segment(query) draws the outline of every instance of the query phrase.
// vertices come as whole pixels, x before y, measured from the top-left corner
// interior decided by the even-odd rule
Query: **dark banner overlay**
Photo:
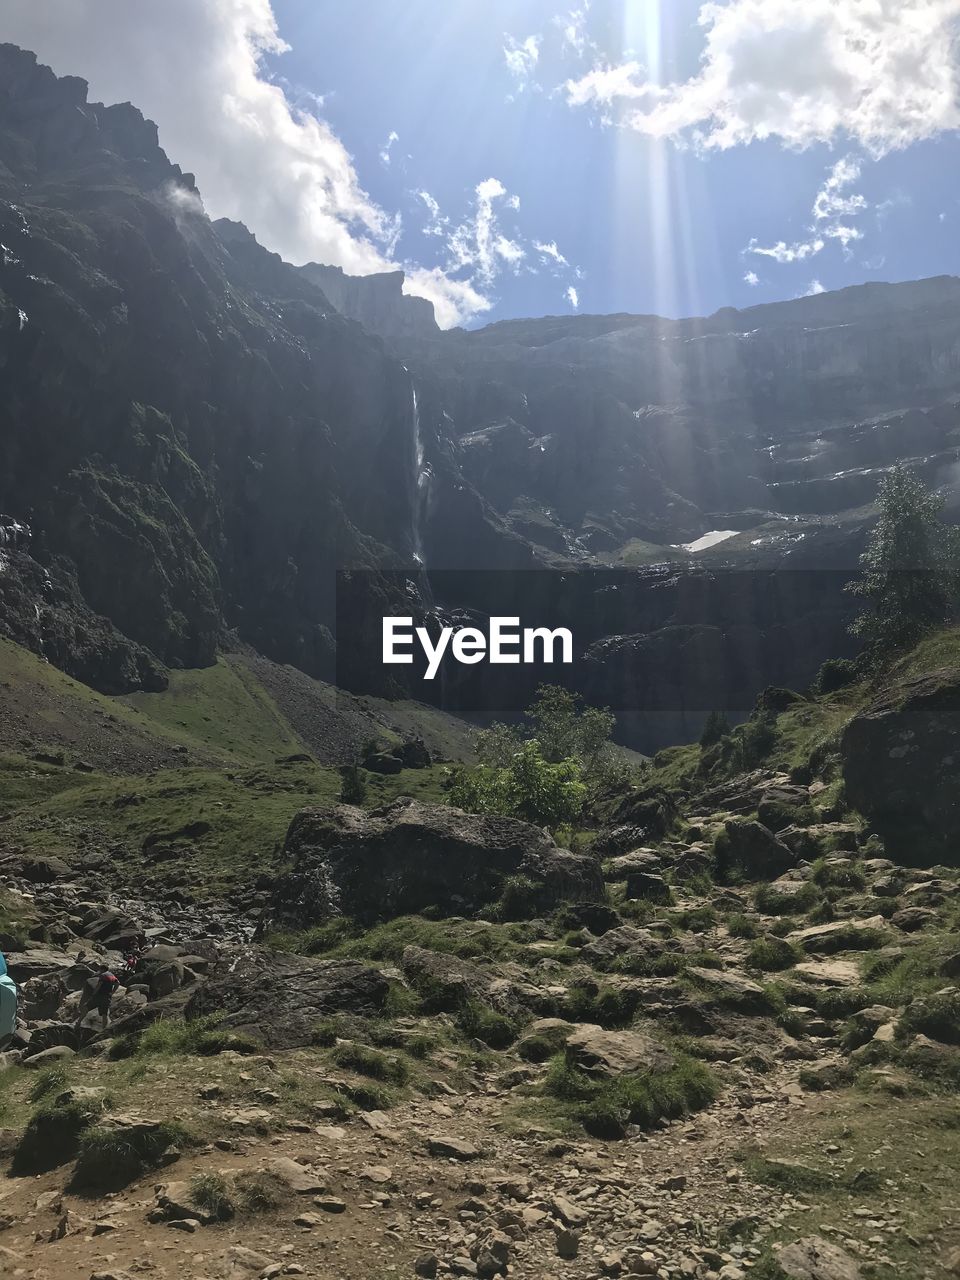
[[[771,685],[800,689],[809,684],[824,660],[853,652],[848,627],[857,603],[845,589],[850,570],[689,571],[659,566],[640,570],[511,571],[339,572],[337,586],[337,686],[352,693],[415,699],[483,723],[518,720],[540,684],[560,684],[617,713],[620,740],[646,751],[695,736],[711,709],[745,718],[761,690]]]

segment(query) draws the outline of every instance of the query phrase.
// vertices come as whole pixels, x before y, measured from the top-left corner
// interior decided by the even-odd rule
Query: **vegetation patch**
[[[543,1087],[546,1094],[562,1103],[567,1111],[593,1136],[606,1139],[617,1139],[626,1136],[628,1124],[648,1130],[666,1119],[677,1118],[706,1107],[718,1096],[719,1088],[713,1073],[701,1062],[679,1054],[676,1064],[666,1071],[623,1075],[612,1079],[598,1079],[569,1062],[565,1054],[560,1054],[551,1061]]]
[[[147,1172],[160,1166],[168,1158],[171,1151],[191,1144],[192,1139],[183,1126],[174,1122],[164,1122],[159,1124],[103,1125],[85,1129],[80,1137],[77,1161],[71,1185],[74,1190],[107,1191],[121,1189]]]

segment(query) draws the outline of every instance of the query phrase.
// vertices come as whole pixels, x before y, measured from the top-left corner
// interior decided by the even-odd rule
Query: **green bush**
[[[102,1125],[86,1129],[81,1135],[72,1186],[78,1189],[108,1191],[121,1189],[150,1170],[157,1168],[170,1148],[189,1144],[190,1139],[185,1129],[177,1123],[165,1122],[154,1127],[142,1126],[131,1129],[121,1126]]]
[[[861,866],[854,861],[849,864],[830,862],[822,858],[813,863],[812,874],[813,882],[823,888],[839,888],[848,890],[863,891],[866,886],[866,878]]]
[[[45,1101],[31,1116],[14,1154],[11,1171],[16,1176],[37,1174],[58,1167],[72,1159],[77,1153],[81,1134],[93,1122],[90,1110],[76,1101],[57,1106]]]
[[[540,826],[556,827],[575,822],[580,815],[587,795],[587,786],[582,782],[580,765],[573,758],[550,762],[543,757],[537,740],[521,743],[506,765],[499,767],[482,764],[472,768],[461,766],[452,772],[448,802],[469,812],[498,814],[517,817]]]
[[[505,1049],[516,1040],[519,1030],[518,1023],[478,1000],[467,1000],[461,1004],[456,1013],[456,1020],[463,1033],[495,1049]]]
[[[564,1053],[551,1061],[543,1086],[546,1093],[560,1101],[591,1135],[600,1138],[624,1137],[627,1123],[648,1129],[667,1119],[678,1118],[710,1104],[719,1093],[715,1077],[703,1063],[684,1055],[679,1056],[675,1065],[665,1071],[623,1075],[613,1079],[598,1079],[570,1063]]]
[[[231,1219],[236,1214],[236,1207],[227,1182],[223,1175],[216,1173],[202,1173],[193,1176],[190,1183],[190,1197],[192,1202],[199,1209],[214,1216],[223,1222]]]
[[[591,1023],[607,1028],[627,1027],[632,1021],[639,1003],[639,993],[625,989],[610,987],[601,987],[595,991],[588,987],[577,985],[568,989],[565,1001],[566,1016],[572,1021]]]
[[[771,915],[789,915],[810,910],[822,897],[817,885],[807,881],[798,892],[786,892],[779,890],[773,884],[763,884],[757,887],[754,896],[755,906],[760,913]]]
[[[355,806],[363,806],[367,800],[368,788],[365,772],[358,766],[354,764],[341,767],[340,772],[341,780],[340,803]]]
[[[911,1001],[898,1022],[897,1039],[908,1040],[919,1034],[948,1045],[960,1045],[960,989],[952,988]]]
[[[234,1200],[237,1212],[243,1215],[270,1214],[278,1212],[289,1199],[289,1191],[285,1183],[276,1175],[266,1171],[251,1171],[238,1174],[235,1179]]]
[[[802,958],[798,950],[786,940],[770,935],[755,939],[751,946],[746,957],[746,964],[750,968],[766,972],[778,972],[792,967]]]
[[[742,913],[738,913],[731,916],[727,922],[727,928],[731,937],[746,939],[753,939],[759,936],[760,930],[758,923],[750,917]]]
[[[513,875],[504,881],[502,894],[497,911],[499,918],[506,921],[516,921],[531,917],[537,913],[542,899],[542,888],[529,878],[522,875]]]
[[[855,682],[858,678],[858,671],[856,663],[852,659],[838,658],[826,660],[821,666],[814,681],[814,687],[819,694],[830,694]]]

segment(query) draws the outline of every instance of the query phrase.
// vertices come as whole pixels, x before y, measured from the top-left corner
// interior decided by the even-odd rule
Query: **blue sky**
[[[960,123],[957,56],[960,0],[507,0],[106,0],[3,0],[0,35],[33,49],[59,72],[87,77],[94,99],[134,102],[159,125],[161,143],[198,181],[207,214],[238,218],[290,262],[329,261],[356,275],[403,266],[408,290],[432,298],[445,325],[541,314],[625,311],[682,315],[781,299],[869,280],[899,280],[958,271]]]
[[[695,75],[704,43],[699,0],[595,2],[581,28],[599,49],[580,54],[562,39],[570,10],[543,0],[487,0],[482,4],[364,0],[362,22],[353,6],[277,0],[274,10],[290,51],[272,59],[272,70],[286,79],[293,94],[304,88],[324,97],[321,109],[354,157],[359,177],[376,202],[403,215],[399,254],[431,265],[443,261],[442,245],[423,233],[427,212],[417,192],[425,189],[454,220],[468,215],[475,185],[493,175],[521,202],[504,216],[503,226],[522,243],[553,242],[579,273],[551,271],[531,251],[517,273],[504,269],[490,291],[496,303],[482,320],[570,311],[566,290],[572,282],[582,311],[690,314],[790,297],[819,285],[827,290],[874,279],[897,280],[957,271],[960,221],[960,143],[949,132],[875,159],[844,133],[798,150],[773,139],[711,152],[602,122],[593,111],[571,108],[559,87],[598,57],[617,63],[629,53],[670,81]],[[814,199],[837,160],[849,156],[860,159],[860,179],[849,186],[868,206],[853,223],[863,237],[844,248],[836,241],[812,256],[787,264],[745,250],[753,239],[762,247],[805,241]],[[525,80],[510,72],[505,56],[511,40],[521,47],[531,35],[539,39],[537,62]],[[380,159],[392,133],[388,164]]]

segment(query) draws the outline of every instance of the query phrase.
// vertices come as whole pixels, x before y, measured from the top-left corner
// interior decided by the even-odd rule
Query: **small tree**
[[[367,786],[366,777],[362,769],[356,763],[340,767],[341,781],[340,802],[347,805],[362,806],[367,800]]]
[[[530,734],[539,744],[544,759],[554,763],[571,758],[577,758],[589,774],[602,756],[608,749],[617,717],[608,709],[585,706],[581,697],[555,685],[540,685],[525,717],[530,725]]]
[[[927,630],[947,620],[955,603],[960,575],[960,530],[942,523],[943,496],[928,490],[920,479],[900,463],[883,479],[878,493],[879,519],[870,534],[861,559],[863,576],[847,585],[850,591],[866,600],[869,607],[855,619],[850,630],[876,654],[885,654],[916,642]]]
[[[706,749],[730,734],[731,730],[730,722],[725,712],[713,710],[708,714],[699,742],[701,749]]]
[[[460,768],[453,774],[449,791],[450,803],[471,812],[496,814],[518,817],[535,824],[555,828],[579,818],[588,790],[581,780],[579,764],[571,759],[555,762],[545,760],[536,741],[532,740],[521,744],[505,767],[483,765],[470,769]]]

